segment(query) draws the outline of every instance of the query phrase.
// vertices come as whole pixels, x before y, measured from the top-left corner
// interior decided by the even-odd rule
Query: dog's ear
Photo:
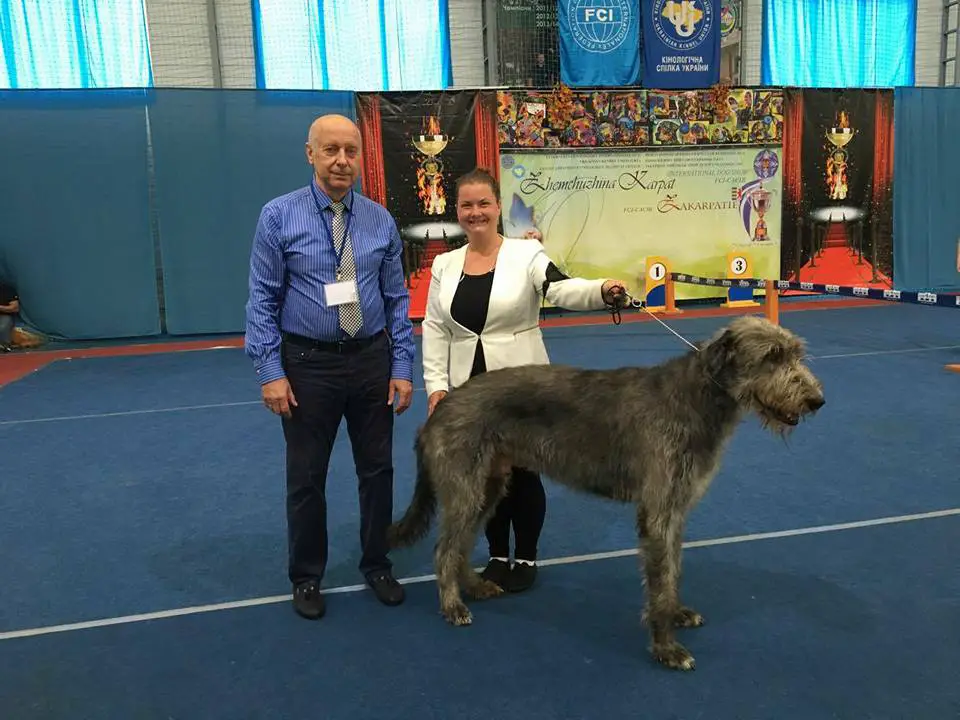
[[[707,374],[719,383],[723,382],[724,376],[733,372],[733,367],[736,360],[736,341],[733,333],[728,328],[701,348],[701,361]]]
[[[785,348],[780,343],[774,343],[767,351],[765,354],[765,361],[775,364],[779,364],[783,362],[786,356]]]

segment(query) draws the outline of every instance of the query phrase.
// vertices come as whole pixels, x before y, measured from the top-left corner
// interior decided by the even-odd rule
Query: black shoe
[[[481,577],[496,584],[502,589],[506,591],[509,585],[511,572],[509,563],[503,560],[494,559],[490,559],[486,567],[481,573]]]
[[[510,573],[508,584],[504,589],[514,593],[521,592],[530,588],[536,580],[538,568],[535,564],[531,564],[520,562],[515,562]]]
[[[311,580],[299,584],[294,587],[293,594],[293,603],[295,611],[304,618],[315,620],[321,618],[325,613],[325,596],[320,592],[319,581],[315,580]]]
[[[387,571],[379,571],[370,574],[367,578],[367,582],[375,594],[379,601],[388,606],[396,606],[402,604],[405,598],[405,593],[401,584]]]

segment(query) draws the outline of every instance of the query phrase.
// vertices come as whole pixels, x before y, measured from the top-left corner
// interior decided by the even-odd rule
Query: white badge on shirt
[[[333,282],[324,285],[326,305],[330,307],[359,302],[358,292],[356,283],[352,281]]]

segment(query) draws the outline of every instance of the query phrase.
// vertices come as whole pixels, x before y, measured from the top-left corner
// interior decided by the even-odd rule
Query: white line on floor
[[[165,408],[148,409],[49,417],[0,421],[0,427],[41,423],[128,416],[146,414],[167,413],[183,411],[200,410],[255,405],[261,404],[260,400],[180,406]],[[866,352],[811,356],[810,360],[824,360],[887,355],[909,353],[916,353],[956,349],[960,349],[960,345],[950,345],[919,348],[869,351]],[[425,388],[417,387],[413,392],[421,392]]]
[[[948,345],[946,346],[937,346],[918,348],[870,351],[830,355],[811,356],[811,359],[830,359],[888,355],[897,354],[916,353],[934,351],[949,350],[960,349],[960,345]]]
[[[167,408],[143,409],[102,413],[97,413],[40,418],[13,420],[0,421],[0,426],[76,420],[80,420],[148,414],[164,413],[193,410],[220,408],[263,404],[259,399],[254,401],[245,401],[196,405],[176,406]]]
[[[11,631],[0,633],[0,641],[162,619],[212,612],[253,607],[290,601],[291,595],[285,594],[139,614],[81,622]],[[960,515],[960,507],[942,510],[780,531],[758,533],[686,542],[684,548],[691,549],[816,534],[887,525]],[[539,564],[543,566],[565,565],[632,556],[637,554],[637,548],[623,550],[571,556],[542,560]],[[364,583],[325,589],[323,594],[341,594],[359,592],[368,589]],[[434,581],[436,575],[430,574],[399,579],[402,584],[415,584]]]

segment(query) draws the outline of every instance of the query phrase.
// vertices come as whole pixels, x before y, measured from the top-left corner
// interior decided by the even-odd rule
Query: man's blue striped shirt
[[[348,337],[340,328],[338,308],[325,305],[324,285],[336,281],[337,259],[331,237],[332,217],[331,200],[314,181],[309,185],[269,201],[261,211],[252,247],[246,320],[245,351],[252,360],[261,385],[285,376],[280,355],[281,333],[286,332],[320,340],[335,341]],[[415,350],[412,323],[409,318],[409,295],[405,285],[402,264],[402,244],[395,221],[382,206],[352,190],[344,197],[364,324],[356,336],[366,337],[386,328],[392,344],[392,378],[411,380]]]

